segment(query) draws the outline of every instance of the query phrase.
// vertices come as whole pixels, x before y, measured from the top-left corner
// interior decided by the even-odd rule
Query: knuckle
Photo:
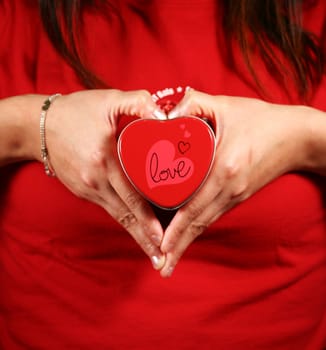
[[[122,226],[128,230],[129,229],[133,226],[136,225],[137,221],[137,220],[134,214],[130,212],[126,212],[124,213],[118,217],[118,221]]]
[[[139,195],[135,192],[132,191],[128,192],[124,200],[129,209],[133,211],[134,210],[138,209],[141,206],[142,202],[139,197]]]
[[[239,174],[240,168],[239,163],[232,159],[229,159],[228,162],[226,162],[224,166],[224,170],[225,178],[229,180],[234,178]]]
[[[204,223],[195,222],[191,224],[189,228],[189,232],[191,236],[192,239],[194,239],[198,237],[200,235],[207,229],[208,225]]]
[[[92,152],[90,157],[90,161],[93,167],[98,168],[105,168],[106,166],[106,156],[105,152],[104,152],[100,150],[95,150],[97,151]]]
[[[231,200],[235,200],[239,202],[244,201],[249,195],[249,185],[247,181],[243,181],[239,183],[233,188],[233,190],[231,196]]]
[[[88,189],[92,189],[97,190],[98,188],[98,183],[89,169],[82,171],[80,175],[81,180],[80,193],[83,197],[84,196],[88,193]]]
[[[198,216],[203,212],[204,208],[196,203],[197,202],[193,201],[189,203],[187,207],[187,214],[188,220],[192,220],[194,218]]]
[[[175,227],[173,231],[173,236],[170,237],[169,244],[171,246],[175,246],[176,242],[182,237],[185,231],[185,229],[180,227]]]

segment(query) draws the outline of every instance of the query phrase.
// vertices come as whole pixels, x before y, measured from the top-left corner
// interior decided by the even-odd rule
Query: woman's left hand
[[[306,139],[308,128],[306,122],[310,107],[271,104],[257,99],[208,95],[191,89],[179,104],[170,113],[169,117],[187,116],[192,115],[209,118],[216,126],[217,148],[214,163],[210,173],[204,184],[194,197],[185,205],[179,209],[165,232],[161,247],[162,252],[166,254],[166,263],[161,272],[162,277],[167,277],[171,275],[177,263],[190,243],[223,214],[239,203],[247,199],[253,194],[274,179],[289,171],[299,169],[307,156]]]

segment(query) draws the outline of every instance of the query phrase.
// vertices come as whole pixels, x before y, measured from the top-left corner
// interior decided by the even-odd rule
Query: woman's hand
[[[166,263],[160,274],[165,277],[170,276],[175,266],[184,252],[191,242],[224,213],[247,198],[277,177],[286,172],[299,168],[306,156],[305,135],[308,107],[275,105],[255,99],[207,95],[191,89],[177,107],[169,113],[169,118],[192,115],[208,118],[216,125],[216,135],[218,142],[215,160],[210,173],[205,183],[197,194],[184,206],[180,208],[166,230],[164,236],[161,247],[162,252],[166,253]]]
[[[139,244],[146,254],[151,258],[154,268],[159,269],[164,265],[164,257],[159,248],[163,235],[163,231],[159,222],[148,204],[134,189],[123,174],[117,155],[116,144],[116,135],[119,116],[124,114],[129,116],[150,117],[156,112],[157,107],[152,101],[150,94],[145,91],[138,91],[124,92],[117,90],[94,90],[74,93],[57,98],[48,111],[46,122],[46,139],[50,162],[59,180],[72,192],[79,197],[86,199],[101,206],[127,230]]]

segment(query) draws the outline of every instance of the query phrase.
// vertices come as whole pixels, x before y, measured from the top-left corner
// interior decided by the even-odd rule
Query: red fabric
[[[251,198],[226,214],[189,247],[171,279],[162,279],[130,236],[101,208],[75,197],[55,179],[46,177],[40,163],[30,162],[0,169],[0,348],[6,350],[40,349],[44,350],[73,349],[218,349],[319,350],[326,346],[326,194],[325,179],[307,174],[287,174],[268,185]],[[143,3],[154,20],[158,32],[150,32],[145,19],[136,10],[137,0],[129,7],[124,0],[119,3],[121,16],[90,13],[85,14],[86,41],[89,60],[110,86],[123,89],[147,88],[153,93],[168,87],[189,86],[210,93],[258,97],[257,93],[250,84],[224,66],[215,39],[215,9],[211,0],[163,0]],[[0,96],[37,92],[41,93],[68,92],[83,88],[72,71],[53,50],[41,28],[35,1],[3,0],[0,4]],[[325,24],[326,2],[319,0],[315,8],[307,9],[305,20],[307,27],[319,34]],[[289,98],[268,75],[261,65],[257,65],[260,75],[271,101],[287,103]],[[325,79],[311,102],[313,106],[326,110],[326,83]],[[242,71],[243,64],[239,55],[237,63]]]

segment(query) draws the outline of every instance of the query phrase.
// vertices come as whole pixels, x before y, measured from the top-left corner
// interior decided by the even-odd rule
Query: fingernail
[[[165,255],[160,255],[162,256],[152,256],[151,258],[152,264],[155,270],[160,270],[164,266],[166,258],[165,259]]]
[[[177,109],[173,109],[168,115],[168,119],[173,119],[177,117],[178,117],[179,111]]]
[[[152,113],[155,118],[161,120],[165,120],[167,119],[167,115],[162,111],[158,109],[157,109],[152,112],[154,113]]]

